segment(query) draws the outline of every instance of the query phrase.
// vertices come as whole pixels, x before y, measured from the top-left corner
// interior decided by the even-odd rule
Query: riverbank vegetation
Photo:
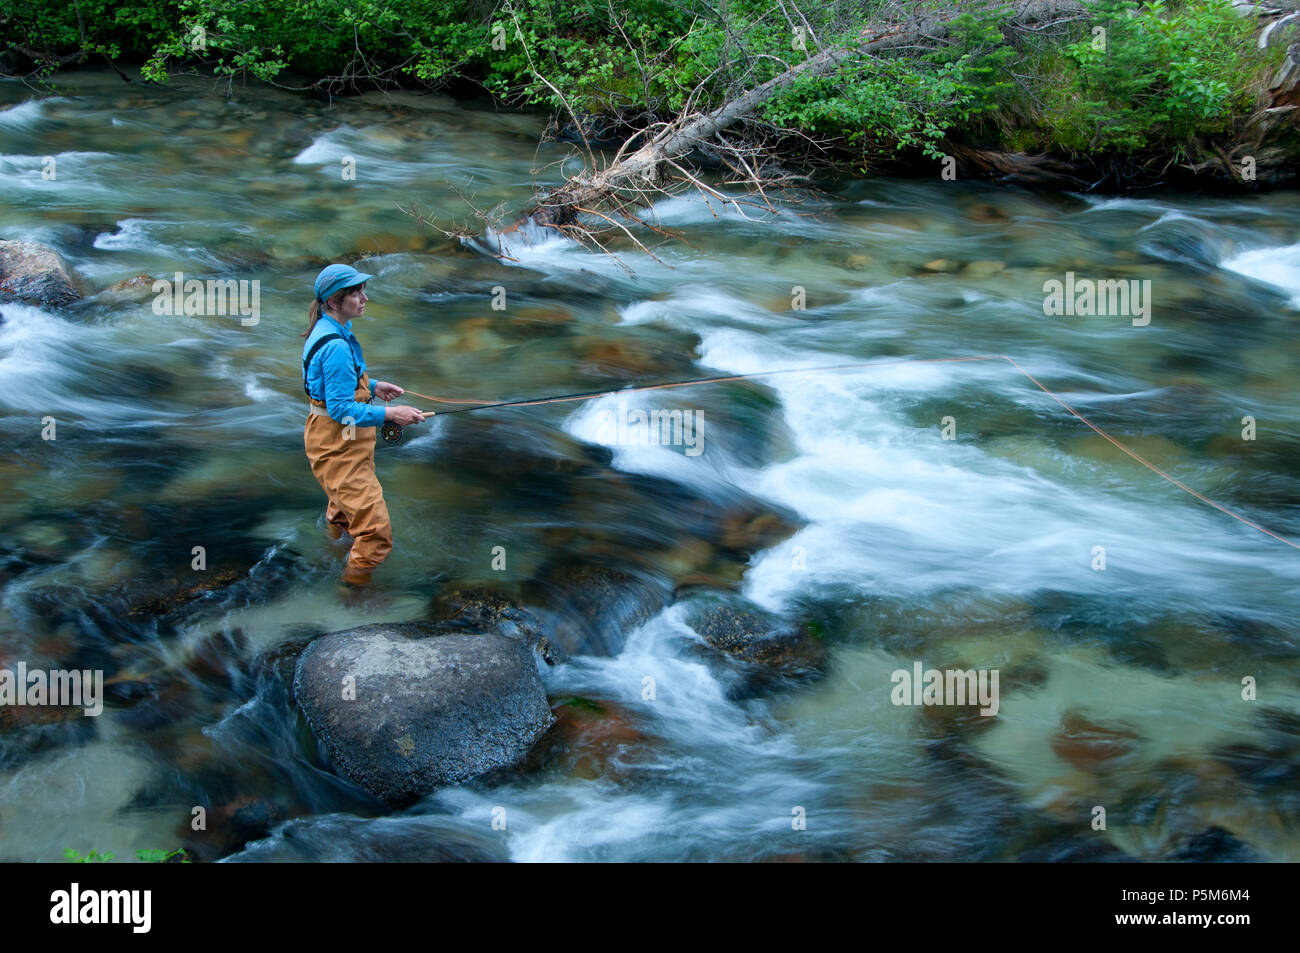
[[[487,92],[506,105],[553,108],[572,120],[571,133],[618,140],[692,110],[708,112],[785,73],[795,76],[746,115],[742,134],[755,155],[855,171],[897,171],[906,164],[934,169],[946,154],[989,175],[1009,171],[998,156],[1056,156],[1076,177],[1088,169],[1149,184],[1174,168],[1244,183],[1286,180],[1285,162],[1260,173],[1242,150],[1281,136],[1285,155],[1294,156],[1295,112],[1255,129],[1268,108],[1281,108],[1276,90],[1296,17],[1261,45],[1260,29],[1287,11],[1236,10],[1230,0],[1094,0],[1030,0],[1014,4],[968,0],[903,4],[890,0],[621,0],[450,0],[436,5],[416,0],[59,0],[5,0],[6,70],[41,74],[89,60],[138,65],[147,81],[164,82],[175,71],[210,70],[230,83],[263,82],[331,95],[378,87],[409,86]],[[828,71],[800,71],[801,65],[832,49],[845,51]]]

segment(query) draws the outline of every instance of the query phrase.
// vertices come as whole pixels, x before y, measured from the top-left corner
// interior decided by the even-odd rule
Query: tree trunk
[[[608,203],[620,189],[640,190],[659,180],[660,165],[681,158],[752,114],[765,102],[800,77],[832,75],[846,60],[910,48],[932,48],[949,33],[949,24],[962,10],[920,13],[900,24],[866,29],[857,45],[825,50],[759,86],[739,94],[708,114],[681,117],[631,154],[605,169],[572,177],[564,185],[539,198],[506,232],[512,232],[530,221],[541,225],[568,226],[575,222],[579,213]],[[1227,157],[1252,148],[1264,167],[1280,173],[1294,161],[1297,150],[1291,147],[1296,127],[1300,51],[1297,47],[1279,76],[1270,85],[1267,100],[1226,154],[1219,146],[1195,171],[1210,167],[1240,181]],[[1002,153],[952,145],[953,154],[976,173],[1045,186],[1073,188],[1085,184],[1080,177],[1097,171],[1091,162],[1072,163],[1061,158]],[[1019,0],[1006,27],[1025,31],[1089,17],[1088,9],[1076,0]],[[1281,6],[1241,8],[1242,15],[1258,15],[1261,20],[1261,44],[1285,42],[1280,34],[1290,33],[1300,18],[1293,16],[1294,0],[1280,0]],[[1286,144],[1271,148],[1264,142],[1279,132]]]
[[[546,225],[566,225],[574,222],[579,211],[600,205],[621,188],[637,188],[658,180],[658,167],[665,161],[680,158],[752,114],[769,99],[802,76],[816,77],[831,74],[850,58],[873,55],[910,46],[932,46],[947,35],[949,22],[961,12],[948,11],[918,14],[903,24],[864,29],[862,42],[856,45],[825,50],[757,87],[743,93],[708,114],[680,119],[630,155],[606,169],[591,174],[572,177],[566,184],[538,200],[507,232],[513,231],[529,221]],[[1008,25],[1027,30],[1046,23],[1085,18],[1087,9],[1077,0],[1022,0]]]

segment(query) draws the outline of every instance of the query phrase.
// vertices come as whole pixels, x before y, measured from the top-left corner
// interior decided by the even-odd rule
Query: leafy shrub
[[[329,0],[129,0],[0,0],[0,24],[11,48],[46,62],[47,71],[67,52],[131,58],[151,80],[164,81],[174,69],[205,66],[223,75],[277,82],[286,70],[346,87],[380,80],[432,85],[467,79],[513,105],[571,106],[580,113],[667,116],[685,106],[714,108],[737,89],[754,87],[818,51],[813,35],[826,47],[851,45],[886,7],[875,0],[830,0],[801,6],[813,29],[804,49],[795,49],[789,10],[766,0],[729,0],[725,7],[703,0]],[[997,140],[987,144],[1096,154],[1176,151],[1191,138],[1221,133],[1250,108],[1252,89],[1280,52],[1255,50],[1253,19],[1236,16],[1228,0],[1096,0],[1093,20],[1066,37],[1020,32],[1013,43],[1003,33],[1013,7],[999,1],[927,0],[928,5],[963,10],[950,22],[947,43],[926,56],[849,57],[832,76],[800,78],[760,108],[759,119],[835,140],[867,157],[913,148],[937,156],[941,139],[958,133]],[[1094,43],[1093,27],[1104,30],[1105,45]]]
[[[1139,4],[1130,0],[1098,0],[1094,27],[1103,29],[1063,48],[1065,58],[1073,67],[1068,74],[1069,85],[1056,97],[1050,121],[1057,144],[1073,151],[1133,153],[1163,142],[1182,142],[1196,135],[1206,135],[1228,130],[1234,117],[1250,109],[1253,76],[1267,66],[1267,57],[1255,49],[1253,22],[1236,14],[1228,0],[1190,0],[1175,11],[1160,0]]]

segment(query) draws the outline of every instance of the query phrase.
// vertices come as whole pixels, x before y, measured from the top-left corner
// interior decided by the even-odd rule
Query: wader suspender
[[[310,363],[312,359],[323,345],[332,340],[345,340],[342,334],[335,333],[331,333],[323,336],[315,342],[309,350],[303,362],[303,376],[304,390],[308,397],[312,400],[307,384],[307,376]],[[359,384],[361,374],[357,373],[357,383]],[[354,358],[354,371],[357,366]]]

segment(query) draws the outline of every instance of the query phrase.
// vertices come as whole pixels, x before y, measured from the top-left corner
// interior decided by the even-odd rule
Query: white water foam
[[[337,163],[345,156],[354,154],[354,150],[344,142],[356,135],[356,130],[346,124],[317,137],[292,160],[295,165],[319,165],[329,163]]]
[[[731,319],[749,326],[787,326],[791,320],[787,317],[779,317],[743,299],[713,287],[702,285],[680,286],[674,294],[664,300],[638,301],[619,309],[622,324],[632,325],[658,322],[670,326],[694,328],[702,317],[716,319],[720,315],[729,315]]]
[[[116,193],[116,189],[104,183],[102,177],[106,164],[116,161],[117,157],[109,153],[72,151],[45,156],[13,153],[0,155],[0,178],[4,179],[7,188],[48,191],[57,188],[64,197],[72,190],[79,198]],[[53,170],[56,178],[48,179],[43,176],[48,158],[54,159]]]
[[[62,319],[35,306],[11,302],[6,302],[2,309],[5,319],[0,325],[0,372],[21,377],[29,375],[34,379],[57,371],[60,366],[56,358],[66,345],[77,339],[88,339],[102,336],[96,327],[84,327]]]
[[[638,213],[638,217],[645,221],[676,226],[705,224],[719,220],[726,220],[743,223],[747,219],[769,221],[773,219],[772,213],[765,208],[745,207],[743,213],[730,202],[696,193],[670,197],[654,202],[651,207]],[[777,206],[778,216],[792,224],[801,221],[792,213],[786,212]],[[757,200],[739,194],[729,195],[724,192],[725,198],[753,202]]]
[[[160,276],[170,281],[178,269],[187,277],[194,277],[189,272],[196,268],[225,270],[229,264],[204,246],[184,242],[170,243],[163,236],[171,229],[181,228],[185,223],[158,219],[126,218],[116,222],[116,231],[99,233],[93,242],[94,247],[102,251],[125,252],[158,256],[178,265],[188,260],[184,267],[176,267]],[[83,273],[95,275],[98,269],[93,262],[80,264]],[[185,235],[194,234],[199,230],[186,227],[181,230]],[[109,271],[121,265],[100,266],[99,271]]]
[[[869,371],[768,379],[781,398],[801,452],[794,460],[765,469],[750,491],[790,507],[813,523],[786,543],[761,555],[747,576],[747,596],[776,610],[811,585],[849,583],[868,591],[910,595],[938,586],[967,585],[1026,594],[1048,586],[1068,591],[1178,591],[1193,603],[1252,610],[1237,586],[1255,572],[1266,578],[1279,572],[1269,541],[1181,496],[1177,490],[1144,490],[1140,496],[1091,489],[1108,465],[1092,460],[1078,461],[1081,480],[1069,485],[970,445],[942,441],[937,427],[917,430],[898,421],[872,398],[882,391],[937,395],[954,389],[963,371],[955,365],[904,365]],[[746,374],[770,360],[771,346],[740,331],[705,333],[701,357],[708,364]],[[1090,570],[1090,553],[1101,544],[1121,569],[1105,574]],[[805,570],[796,570],[796,547],[802,547]],[[1300,582],[1299,566],[1286,579]]]
[[[33,99],[0,111],[0,126],[17,127],[28,126],[44,118],[46,111],[46,103],[51,100]]]
[[[101,233],[94,240],[94,247],[103,250],[117,250],[146,251],[158,254],[166,254],[170,249],[167,245],[151,237],[151,232],[158,228],[180,223],[167,222],[136,218],[129,218],[117,222],[117,231],[112,233]]]
[[[576,785],[567,780],[548,782],[514,792],[498,789],[484,792],[471,787],[450,788],[434,794],[431,801],[458,814],[472,828],[489,827],[495,806],[509,803],[508,840],[511,860],[527,862],[653,859],[678,853],[703,839],[727,844],[789,825],[790,804],[815,802],[824,782],[797,777],[789,768],[802,750],[788,735],[776,733],[726,698],[726,687],[706,663],[682,653],[683,645],[700,640],[686,624],[683,605],[671,606],[631,634],[623,651],[613,658],[579,657],[545,672],[548,693],[617,700],[655,740],[637,755],[629,753],[610,758],[616,763],[629,756],[626,769],[636,780],[625,786],[607,778]],[[682,797],[682,782],[710,795],[696,799]],[[743,784],[743,796],[720,798],[715,793]],[[645,700],[642,693],[648,677],[655,686],[654,700]],[[652,783],[656,775],[679,782],[668,786]]]
[[[353,159],[368,181],[380,181],[390,183],[408,183],[426,181],[431,175],[462,169],[459,164],[449,159],[440,159],[425,152],[418,152],[419,140],[385,125],[357,128],[345,124],[317,137],[293,158],[292,163],[299,166],[315,166],[317,174],[323,174],[337,180],[345,158]]]
[[[1247,592],[1263,578],[1283,587],[1300,584],[1300,563],[1289,570],[1272,558],[1271,542],[1169,487],[1151,486],[1144,471],[1092,458],[1065,461],[1062,473],[1040,471],[967,443],[942,440],[938,426],[917,428],[897,418],[898,397],[920,399],[954,392],[963,380],[992,373],[986,365],[900,364],[868,369],[765,378],[778,395],[797,444],[796,458],[755,471],[738,466],[716,450],[688,459],[672,447],[619,446],[613,464],[621,469],[662,475],[698,486],[725,481],[794,510],[810,524],[789,540],[757,556],[746,576],[746,596],[779,612],[800,596],[845,584],[866,593],[911,597],[939,587],[971,586],[1026,595],[1044,588],[1166,599],[1175,591],[1192,604],[1252,614],[1255,608]],[[701,330],[700,363],[734,373],[842,363],[844,356],[783,347],[768,334],[726,327]],[[575,437],[594,440],[600,412],[614,409],[616,397],[603,397],[573,415],[566,426]],[[1091,570],[1093,546],[1105,546],[1113,569],[1104,573]],[[1041,410],[1037,391],[1008,389],[1015,399]],[[1105,490],[1099,484],[1118,480],[1141,489]],[[628,408],[649,406],[644,395],[627,395]]]
[[[1143,226],[1139,231],[1144,231],[1165,224],[1173,222],[1193,222],[1207,228],[1211,227],[1210,223],[1203,219],[1196,216],[1187,214],[1178,210],[1170,210],[1165,212],[1156,220]]]
[[[1300,308],[1300,242],[1289,246],[1257,249],[1242,252],[1223,261],[1220,267],[1282,290],[1291,295],[1290,307]]]
[[[665,476],[678,482],[710,492],[720,483],[737,479],[736,468],[721,460],[706,461],[708,442],[708,426],[707,413],[702,413],[699,430],[695,432],[696,446],[706,449],[692,457],[686,455],[684,446],[665,446],[652,443],[640,444],[605,443],[612,435],[609,422],[623,412],[648,411],[656,407],[655,401],[645,392],[617,392],[583,402],[565,423],[564,428],[570,435],[589,443],[607,445],[612,452],[612,466],[623,471]]]

